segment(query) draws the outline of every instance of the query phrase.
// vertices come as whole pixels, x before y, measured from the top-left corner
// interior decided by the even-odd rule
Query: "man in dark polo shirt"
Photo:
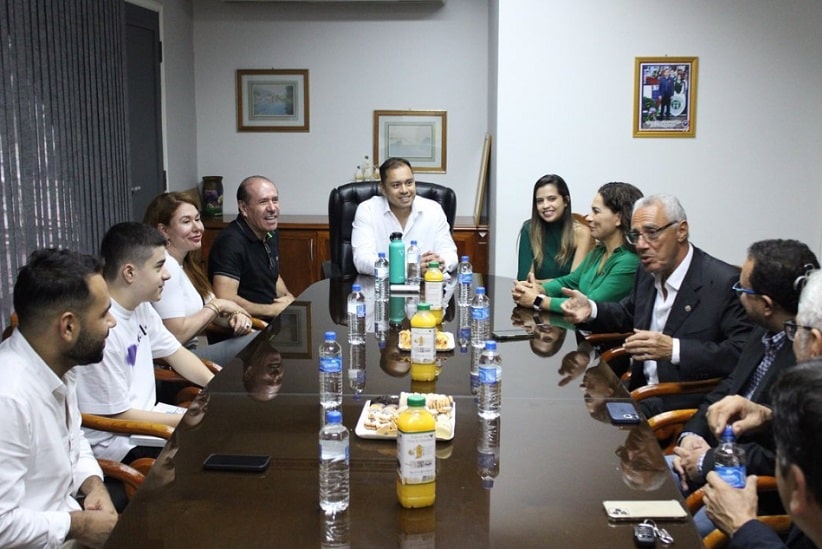
[[[279,234],[277,230],[280,209],[278,189],[270,180],[261,176],[251,176],[242,181],[237,192],[239,216],[216,237],[209,254],[209,275],[217,297],[234,301],[256,317],[271,318],[278,316],[294,299],[279,273]]]

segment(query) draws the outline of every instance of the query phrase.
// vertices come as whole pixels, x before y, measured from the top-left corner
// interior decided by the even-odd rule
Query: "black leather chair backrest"
[[[333,189],[329,194],[328,208],[331,267],[330,271],[326,269],[326,276],[348,278],[357,274],[353,261],[353,250],[351,244],[351,237],[356,209],[360,203],[380,193],[378,181],[366,181],[346,184]],[[438,184],[416,181],[416,195],[436,201],[442,206],[451,230],[453,231],[456,213],[457,199],[455,192],[450,188]]]

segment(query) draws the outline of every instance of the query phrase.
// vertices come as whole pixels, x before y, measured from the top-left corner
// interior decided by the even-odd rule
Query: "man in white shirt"
[[[111,295],[111,310],[118,324],[111,332],[102,361],[84,368],[78,375],[77,384],[79,406],[82,412],[124,419],[165,424],[176,428],[182,416],[152,410],[156,403],[156,395],[153,358],[164,358],[175,371],[193,383],[205,387],[213,375],[200,359],[183,346],[167,329],[149,302],[158,300],[169,276],[165,266],[165,239],[157,229],[140,223],[127,222],[114,225],[104,236],[100,252],[106,263],[103,273]],[[97,457],[128,463],[140,457],[156,456],[158,448],[144,449],[131,443],[128,436],[88,429],[86,434]]]
[[[110,312],[110,297],[101,273],[102,263],[95,258],[64,250],[36,250],[19,274],[14,289],[14,305],[20,324],[8,340],[0,345],[0,444],[0,547],[58,547],[71,540],[87,546],[98,547],[104,543],[117,521],[117,513],[103,483],[103,475],[83,434],[75,390],[75,366],[100,361],[109,331],[116,323]],[[84,496],[81,505],[76,498]]]
[[[443,209],[436,201],[416,196],[415,180],[410,163],[403,158],[389,158],[380,167],[380,189],[382,193],[363,202],[358,206],[353,225],[352,236],[353,260],[358,273],[373,275],[375,262],[380,251],[388,253],[391,232],[402,233],[405,246],[415,239],[421,251],[421,266],[436,260],[443,271],[453,271],[458,264],[457,250]]]

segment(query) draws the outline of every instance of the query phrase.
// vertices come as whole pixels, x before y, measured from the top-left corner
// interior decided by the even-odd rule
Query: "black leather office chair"
[[[366,181],[346,184],[333,189],[329,194],[328,209],[330,240],[330,254],[331,260],[323,265],[324,277],[329,278],[350,278],[356,276],[357,272],[353,262],[353,250],[351,244],[352,229],[357,207],[362,202],[380,193],[378,181]],[[451,229],[453,232],[457,205],[456,193],[450,188],[438,184],[416,181],[416,195],[436,201],[442,206]]]

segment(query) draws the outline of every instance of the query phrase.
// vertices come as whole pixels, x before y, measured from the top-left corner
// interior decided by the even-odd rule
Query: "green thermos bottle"
[[[390,284],[405,284],[405,246],[402,237],[402,233],[395,232],[390,234],[389,255],[389,280]]]

